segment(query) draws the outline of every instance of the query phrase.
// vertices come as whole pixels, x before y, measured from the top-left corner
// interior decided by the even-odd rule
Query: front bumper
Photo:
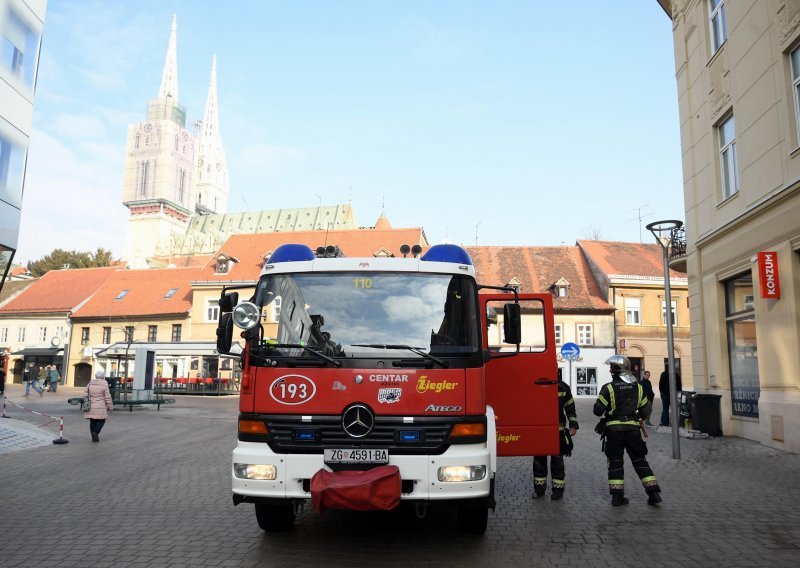
[[[389,464],[399,468],[404,490],[401,500],[456,500],[489,497],[493,475],[489,450],[485,444],[453,445],[441,455],[389,455]],[[231,471],[233,493],[249,499],[309,499],[308,482],[315,473],[325,467],[322,454],[275,454],[266,444],[240,441],[233,452]],[[486,475],[482,480],[457,482],[441,482],[438,478],[438,468],[445,466],[474,466],[486,467]],[[237,478],[233,472],[233,463],[266,464],[276,465],[277,473],[275,480],[254,480]]]

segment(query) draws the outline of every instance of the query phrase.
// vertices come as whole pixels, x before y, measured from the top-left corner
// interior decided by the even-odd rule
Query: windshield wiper
[[[274,343],[266,341],[265,346],[271,349],[276,348],[299,348],[309,352],[319,358],[332,364],[337,367],[342,367],[342,362],[332,358],[306,345],[297,343],[283,344]]]
[[[448,368],[449,364],[445,361],[434,356],[424,350],[424,348],[400,344],[352,344],[353,347],[364,347],[391,350],[408,350],[424,358],[432,361],[438,364],[444,368]]]

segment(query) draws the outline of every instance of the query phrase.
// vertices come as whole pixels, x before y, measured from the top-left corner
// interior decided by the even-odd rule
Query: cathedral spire
[[[159,98],[165,98],[170,97],[177,101],[178,97],[177,62],[176,32],[177,28],[176,15],[173,15],[171,30],[166,58],[162,78],[159,94]]]
[[[212,57],[212,63],[209,87],[205,109],[203,124],[203,135],[208,139],[219,137],[218,130],[217,95],[216,60],[215,53]]]
[[[223,212],[227,211],[228,187],[228,173],[226,159],[219,128],[219,120],[217,98],[217,77],[216,56],[213,55],[208,94],[205,109],[204,117],[200,125],[197,179],[197,185],[195,189],[196,210],[200,212]]]

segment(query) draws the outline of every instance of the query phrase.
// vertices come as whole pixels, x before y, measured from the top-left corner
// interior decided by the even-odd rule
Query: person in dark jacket
[[[652,406],[655,396],[653,387],[650,378],[651,374],[650,371],[645,371],[642,379],[640,382],[644,391],[645,396],[651,404],[651,412],[652,410]],[[644,423],[648,426],[652,426],[649,416]]]
[[[624,455],[626,451],[646,491],[649,505],[656,505],[661,502],[660,489],[655,476],[646,459],[647,448],[640,431],[640,420],[648,418],[651,410],[651,404],[645,396],[643,388],[630,373],[630,362],[625,356],[613,355],[606,362],[611,367],[612,381],[603,386],[593,408],[595,416],[605,416],[605,452],[608,459],[608,475],[609,491],[612,497],[612,506],[626,505],[629,501],[624,495]]]
[[[575,403],[569,385],[559,378],[558,385],[560,454],[550,456],[550,471],[552,487],[551,500],[558,500],[563,498],[565,486],[565,469],[563,456],[571,454],[572,446],[572,436],[576,436],[579,426],[576,414]],[[548,456],[535,456],[533,460],[534,490],[533,498],[538,498],[544,496],[547,484],[548,468]]]
[[[670,395],[668,362],[665,366],[665,370],[661,373],[659,381],[659,389],[662,402],[662,413],[660,422],[660,426],[670,426],[670,408],[671,400]],[[679,394],[682,390],[681,377],[677,370],[675,371],[676,387],[676,392],[679,399]]]

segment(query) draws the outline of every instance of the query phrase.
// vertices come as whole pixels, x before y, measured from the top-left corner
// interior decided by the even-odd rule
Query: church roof
[[[377,229],[390,229],[393,227],[384,212],[382,212],[380,216],[376,222],[375,227]]]
[[[266,210],[194,216],[186,234],[219,232],[228,235],[247,233],[248,234],[276,232],[343,229],[358,229],[350,204],[314,207]]]
[[[544,293],[549,291],[553,285],[563,279],[569,283],[569,294],[565,297],[553,297],[554,310],[575,311],[613,311],[614,307],[607,302],[593,276],[588,263],[577,246],[560,246],[556,247],[534,246],[479,246],[466,248],[475,265],[478,283],[493,285],[506,285],[516,279],[522,293]]]
[[[173,268],[167,269],[124,270],[116,271],[91,298],[71,316],[75,318],[128,317],[180,314],[188,313],[192,303],[192,291],[189,283],[196,278],[199,272],[197,268]]]
[[[236,257],[239,262],[229,263],[230,270],[224,274],[216,273],[216,261],[209,262],[202,273],[201,280],[226,281],[247,281],[259,279],[265,255],[269,254],[282,244],[291,243],[304,244],[315,250],[318,246],[337,245],[346,257],[371,257],[389,252],[398,255],[402,244],[428,246],[428,242],[422,228],[374,229],[367,229],[300,231],[277,233],[251,234],[233,234],[217,252],[230,257]]]

